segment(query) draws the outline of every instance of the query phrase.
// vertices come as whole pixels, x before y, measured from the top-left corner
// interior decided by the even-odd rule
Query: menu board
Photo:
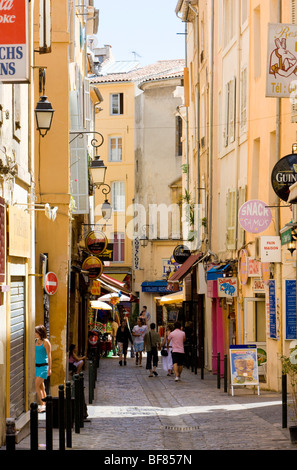
[[[286,339],[296,339],[296,327],[297,329],[296,322],[296,280],[285,280],[285,294],[286,316]]]
[[[234,345],[230,346],[230,366],[231,380],[232,396],[234,392],[233,386],[244,386],[249,385],[258,386],[258,396],[259,394],[259,380],[258,367],[257,346],[253,344],[254,345]]]
[[[276,339],[277,337],[276,324],[276,295],[275,280],[270,280],[269,283],[269,307],[270,327],[270,338]]]

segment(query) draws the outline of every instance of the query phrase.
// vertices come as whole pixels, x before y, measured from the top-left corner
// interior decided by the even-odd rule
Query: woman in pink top
[[[173,366],[175,377],[175,382],[179,381],[182,372],[184,360],[184,343],[186,339],[185,332],[182,331],[180,322],[175,322],[174,327],[174,331],[169,334],[168,339],[168,346],[170,341],[172,341],[172,352]]]

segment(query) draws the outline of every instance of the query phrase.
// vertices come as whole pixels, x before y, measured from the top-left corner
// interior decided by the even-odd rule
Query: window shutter
[[[70,147],[70,192],[75,202],[76,207],[75,212],[77,214],[88,214],[89,210],[89,191],[88,168],[88,160],[86,148],[86,138],[84,135],[83,138],[78,138],[71,142]]]
[[[240,249],[243,245],[244,247],[245,239],[245,232],[244,230],[238,222],[238,232],[237,245],[237,249]],[[237,218],[240,207],[246,202],[246,186],[244,187],[239,188],[238,201],[238,205]]]
[[[229,83],[227,83],[225,87],[225,120],[224,139],[224,144],[226,148],[228,145],[228,136],[229,128],[228,130],[229,118]]]
[[[227,195],[227,249],[235,249],[236,247],[236,223],[237,201],[237,193],[235,189],[234,190],[230,190]]]
[[[297,16],[297,11],[296,0],[291,0],[291,20],[292,24],[296,24],[297,17],[296,14]]]
[[[90,81],[88,78],[84,78],[84,128],[88,131],[90,130],[91,126],[91,109],[90,90]]]
[[[240,114],[240,121],[241,129],[243,132],[246,128],[247,124],[247,68],[246,68],[242,70],[241,75],[241,93]]]
[[[112,183],[112,206],[113,210],[117,212],[126,210],[125,209],[125,183],[121,181],[117,181]]]
[[[235,125],[236,119],[235,121],[236,111],[236,80],[235,78],[229,82],[229,118],[228,133],[228,137],[229,143],[231,143],[235,141]]]

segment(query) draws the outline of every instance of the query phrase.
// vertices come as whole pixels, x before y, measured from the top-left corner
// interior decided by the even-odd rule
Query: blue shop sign
[[[158,280],[156,281],[151,281],[153,282],[146,281],[141,284],[142,290],[142,292],[153,293],[173,293],[167,289],[167,280]]]

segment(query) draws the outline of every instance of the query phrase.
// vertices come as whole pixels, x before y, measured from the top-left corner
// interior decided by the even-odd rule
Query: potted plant
[[[291,409],[291,419],[294,424],[289,427],[291,442],[297,444],[297,344],[290,349],[290,356],[282,356],[282,370],[283,374],[287,376],[289,380],[291,397],[292,397],[292,403],[289,405]]]

